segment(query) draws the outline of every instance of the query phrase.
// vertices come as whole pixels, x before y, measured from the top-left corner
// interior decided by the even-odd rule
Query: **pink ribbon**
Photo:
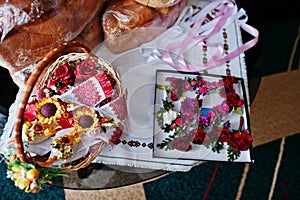
[[[237,12],[236,4],[232,1],[228,0],[217,0],[212,2],[206,6],[199,12],[195,18],[195,22],[188,32],[185,38],[181,41],[169,44],[162,53],[162,60],[170,65],[178,71],[186,71],[197,72],[209,69],[220,65],[238,56],[247,50],[251,48],[257,43],[259,34],[256,29],[246,24],[247,19],[241,20],[240,17],[245,14],[243,9],[241,12]],[[191,44],[196,43],[200,44],[208,38],[219,32],[227,24],[229,24],[238,18],[238,24],[240,27],[242,29],[253,36],[254,38],[236,49],[228,54],[222,57],[223,47],[219,44],[210,43],[205,45],[216,47],[216,50],[211,59],[208,63],[203,66],[196,66],[192,65],[186,61],[183,54],[185,49]],[[211,13],[212,10],[216,10],[216,16],[210,21],[207,20],[207,16]],[[177,55],[170,53],[176,50],[180,51]]]

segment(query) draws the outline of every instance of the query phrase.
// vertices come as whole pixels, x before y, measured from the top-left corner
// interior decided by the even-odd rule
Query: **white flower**
[[[11,178],[12,180],[13,176],[13,172],[11,170],[7,170],[7,173],[6,178],[9,178],[7,179]]]
[[[30,192],[35,193],[36,193],[41,190],[41,188],[35,179],[34,179],[30,185]]]
[[[175,120],[177,118],[178,114],[179,113],[170,109],[168,112],[164,112],[163,115],[163,120],[164,124],[171,124],[173,120]]]

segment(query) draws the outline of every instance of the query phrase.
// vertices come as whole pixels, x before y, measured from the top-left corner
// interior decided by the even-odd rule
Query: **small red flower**
[[[95,76],[97,73],[97,71],[95,67],[95,63],[89,60],[86,60],[77,65],[75,73],[76,77],[77,75],[76,83],[80,83],[90,78],[91,77]]]
[[[178,116],[175,120],[175,124],[178,126],[180,126],[182,124],[182,120],[181,116]]]
[[[57,86],[58,82],[55,78],[54,80],[54,76],[53,78],[49,80],[47,84],[47,88],[54,90],[56,89],[56,84]]]
[[[174,128],[178,127],[182,125],[182,119],[180,115],[178,116],[177,117],[172,123],[170,127],[172,129],[176,129]]]
[[[232,146],[236,152],[241,151],[245,151],[250,148],[251,144],[252,144],[253,140],[252,136],[246,131],[245,131],[241,133],[237,132],[234,132],[233,137],[229,142],[228,140],[228,145]]]
[[[226,90],[228,89],[232,89],[233,88],[233,84],[238,83],[238,80],[233,76],[227,76],[223,78],[223,84]]]
[[[61,117],[57,119],[57,123],[63,128],[70,128],[72,127],[74,123],[73,114],[71,113],[66,112],[64,113],[63,113],[62,117]]]
[[[240,99],[240,96],[233,91],[226,94],[226,102],[228,105],[228,106],[236,108],[237,107],[241,107],[243,104],[243,100]]]
[[[178,96],[176,95],[179,95],[175,92],[178,90],[172,90],[171,92],[171,96],[170,97],[172,101],[177,101],[178,100]]]
[[[193,143],[195,144],[199,144],[199,145],[203,144],[204,141],[208,141],[209,140],[208,136],[204,130],[200,128],[198,129],[193,130]]]
[[[226,142],[230,141],[231,137],[231,135],[228,128],[222,128],[220,129],[219,130],[219,135],[218,142]]]
[[[28,103],[28,104],[24,113],[24,117],[29,121],[32,121],[37,118],[37,109],[35,104],[33,103]]]
[[[189,138],[185,136],[186,137],[179,137],[170,142],[171,146],[175,149],[181,151],[189,151],[193,148],[192,147],[190,143],[191,142]]]
[[[36,93],[36,96],[37,100],[41,100],[46,97],[46,95],[43,91],[43,88],[39,88]]]
[[[74,71],[70,65],[66,63],[60,65],[54,70],[52,78],[48,81],[47,85],[47,89],[48,88],[60,93],[61,94],[65,92],[68,88],[70,86],[74,85],[75,78]]]
[[[70,66],[67,64],[62,64],[56,68],[54,72],[54,76],[58,79],[62,79],[68,75]]]
[[[242,107],[244,103],[244,100],[240,99],[239,100],[237,104],[238,107]]]
[[[205,94],[209,91],[208,90],[206,87],[201,87],[199,91],[200,93],[204,95]]]

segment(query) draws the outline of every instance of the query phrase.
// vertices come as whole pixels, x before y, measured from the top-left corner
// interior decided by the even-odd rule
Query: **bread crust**
[[[109,2],[109,4],[104,13],[102,17],[102,25],[104,33],[105,44],[110,51],[114,53],[120,53],[134,48],[138,46],[155,38],[172,25],[173,25],[179,15],[181,11],[185,6],[187,2],[186,0],[182,0],[180,3],[170,7],[162,8],[152,8],[138,3],[134,0],[122,0],[120,1],[114,0]]]
[[[11,73],[11,74],[37,62],[41,59],[51,50],[63,42],[69,41],[74,39],[80,35],[87,26],[99,13],[103,5],[105,0],[70,0],[68,1],[63,1],[53,9],[39,18],[33,21],[20,26],[14,27],[0,44],[0,66],[8,69]],[[83,38],[82,41],[86,41]]]
[[[160,8],[173,6],[180,2],[180,0],[134,0],[137,2],[144,5],[155,8]]]

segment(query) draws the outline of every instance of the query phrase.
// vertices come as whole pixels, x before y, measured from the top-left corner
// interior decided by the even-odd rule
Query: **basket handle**
[[[17,155],[21,162],[25,163],[29,162],[28,161],[27,157],[24,151],[24,148],[22,138],[22,130],[23,116],[25,109],[27,103],[29,99],[31,93],[37,80],[44,69],[46,67],[50,64],[56,59],[64,53],[69,52],[76,49],[80,49],[81,50],[88,55],[90,54],[90,49],[83,44],[76,41],[70,41],[72,42],[68,42],[64,43],[58,47],[49,52],[37,65],[33,71],[25,82],[25,89],[18,109],[19,109],[17,114],[14,129],[14,137],[16,145],[16,151]]]

